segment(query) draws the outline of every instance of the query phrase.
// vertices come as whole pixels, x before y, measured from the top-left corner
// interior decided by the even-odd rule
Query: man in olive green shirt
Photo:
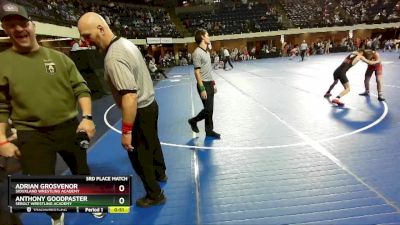
[[[77,132],[85,132],[90,139],[95,133],[95,127],[91,117],[92,113],[90,91],[71,59],[62,53],[38,45],[35,32],[35,24],[29,19],[25,9],[18,5],[11,3],[4,3],[0,8],[0,19],[5,33],[9,36],[13,47],[0,53],[0,154],[7,157],[20,156],[22,172],[28,175],[55,175],[56,157],[57,153],[62,156],[73,174],[90,174],[86,159],[86,151],[80,149],[79,143],[76,142]],[[6,136],[7,123],[10,118],[18,132],[17,144],[9,142]],[[64,224],[64,214],[58,213],[50,213],[53,224]],[[82,112],[82,122],[77,121],[78,112],[77,107],[78,103]]]

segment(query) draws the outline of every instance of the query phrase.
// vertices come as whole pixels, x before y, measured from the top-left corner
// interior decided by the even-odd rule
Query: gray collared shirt
[[[151,104],[154,100],[154,89],[150,74],[147,66],[139,49],[130,41],[124,38],[120,38],[111,45],[108,50],[105,59],[105,77],[118,91],[127,90],[133,90],[137,91],[138,101],[138,108],[143,108]]]
[[[192,58],[193,56],[193,60],[194,68],[196,69],[200,69],[200,73],[203,81],[212,81],[213,79],[211,72],[212,72],[212,67],[210,53],[200,47],[197,47],[193,53]]]

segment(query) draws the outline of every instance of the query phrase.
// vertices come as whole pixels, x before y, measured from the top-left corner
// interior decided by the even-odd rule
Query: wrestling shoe
[[[337,105],[342,107],[343,105],[344,107],[344,103],[339,101],[339,100],[335,98],[335,99],[332,100],[332,103],[337,104]]]

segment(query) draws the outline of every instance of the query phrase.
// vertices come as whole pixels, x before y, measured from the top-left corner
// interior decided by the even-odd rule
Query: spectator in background
[[[186,57],[182,57],[180,61],[180,65],[185,66],[187,66],[188,65],[188,61],[187,61]]]
[[[187,56],[188,64],[192,64],[192,55],[189,51],[187,54]]]
[[[371,49],[374,50],[379,50],[380,46],[381,42],[380,44],[380,41],[382,37],[382,36],[380,33],[378,36],[373,39]]]
[[[148,67],[150,71],[151,72],[157,74],[159,73],[163,75],[163,77],[167,79],[168,77],[166,75],[164,70],[160,69],[158,69],[156,63],[155,64],[155,60],[154,58],[148,61]]]
[[[325,54],[329,54],[330,52],[331,45],[331,41],[329,40],[325,42]]]
[[[308,48],[308,46],[305,40],[304,39],[300,46],[300,50],[301,60],[304,61],[304,59],[306,52]]]
[[[256,48],[257,47],[253,46],[250,52],[250,55],[251,59],[256,59]]]
[[[290,56],[289,60],[292,60],[297,54],[298,56],[299,49],[297,45],[295,45],[294,48],[293,47],[290,51]]]
[[[215,53],[217,52],[213,52],[214,56],[214,58],[213,69],[215,70],[219,69],[220,61],[218,54]]]
[[[224,48],[223,52],[224,56],[224,70],[226,70],[226,63],[229,63],[230,66],[233,70],[233,66],[231,62],[230,54],[227,48],[226,47],[222,47]]]

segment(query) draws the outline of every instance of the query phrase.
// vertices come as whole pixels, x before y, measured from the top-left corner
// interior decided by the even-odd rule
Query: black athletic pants
[[[305,57],[306,50],[301,50],[300,52],[302,61],[304,61],[304,57]]]
[[[225,56],[224,59],[224,69],[226,69],[226,63],[228,62],[232,69],[233,67],[233,66],[231,62],[231,60],[229,56]]]
[[[142,108],[138,108],[132,132],[132,145],[135,149],[133,151],[128,153],[131,163],[136,173],[141,179],[146,191],[147,197],[156,198],[160,195],[161,189],[157,179],[165,176],[165,172],[166,168],[158,134],[158,105],[155,99],[149,106]]]
[[[198,122],[204,119],[205,121],[205,129],[206,133],[213,131],[213,117],[214,97],[214,89],[213,82],[211,81],[203,81],[203,84],[206,90],[207,95],[207,99],[201,99],[202,102],[204,107],[199,113],[199,114],[192,119],[197,122]],[[198,88],[198,92],[201,98],[199,86]]]

